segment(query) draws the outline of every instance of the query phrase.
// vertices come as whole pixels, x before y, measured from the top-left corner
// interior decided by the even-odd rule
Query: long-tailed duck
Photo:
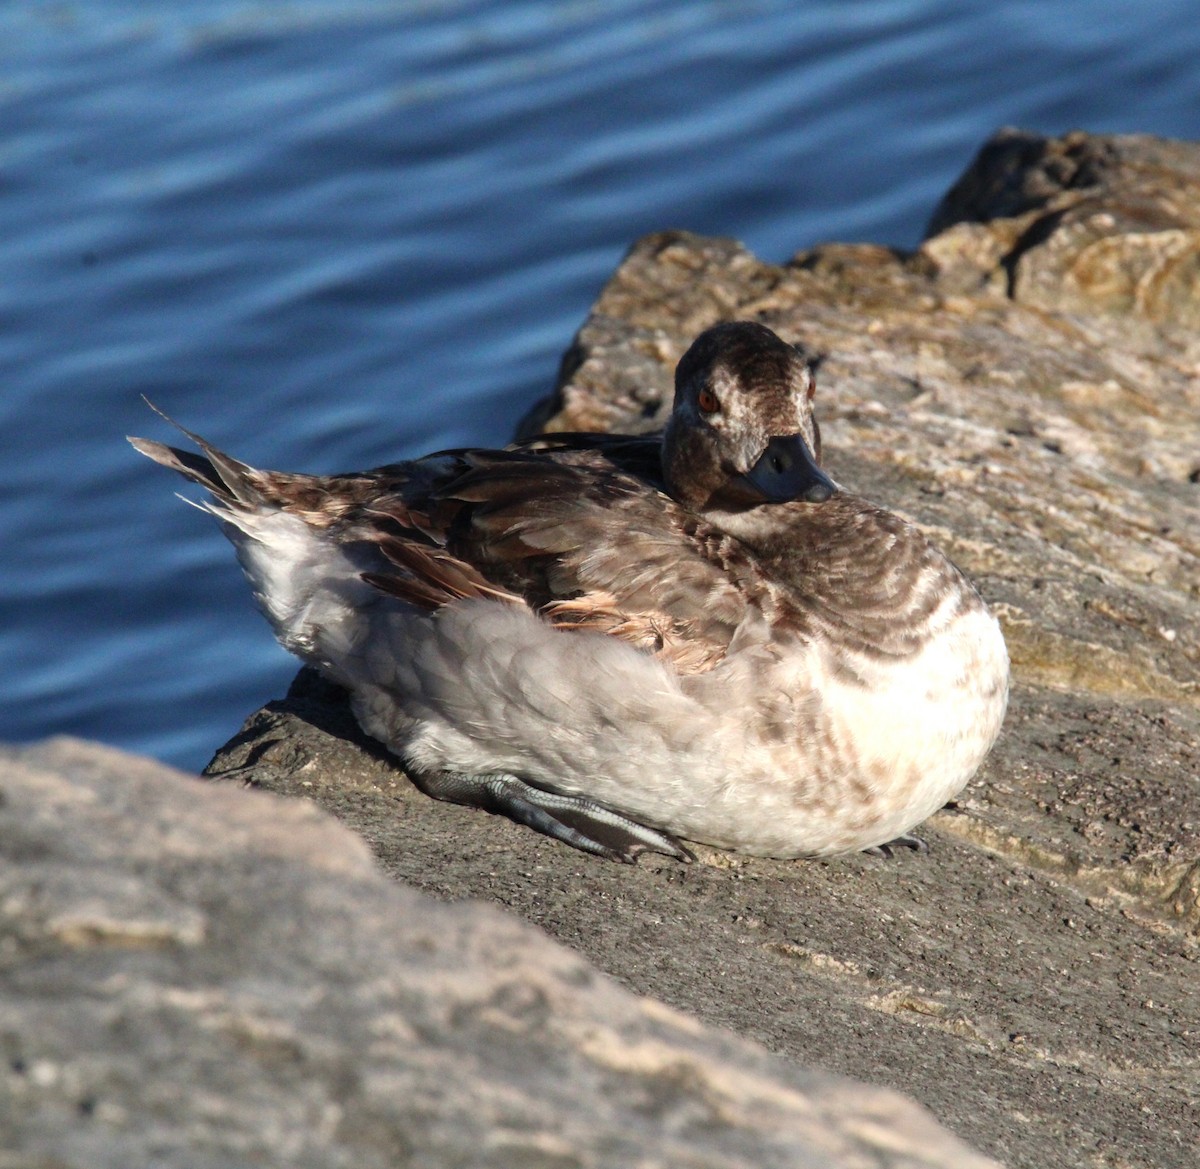
[[[501,813],[576,847],[625,861],[648,849],[686,858],[682,840],[773,857],[818,857],[915,841],[905,834],[964,788],[997,737],[1007,702],[1008,660],[998,624],[964,575],[905,520],[841,489],[821,468],[811,360],[762,325],[735,321],[700,334],[677,366],[674,411],[661,438],[555,434],[505,450],[459,449],[356,474],[317,476],[255,470],[186,431],[202,455],[132,438],[136,449],[208,489],[207,509],[219,519],[281,644],[348,690],[361,727],[391,750],[428,795]]]

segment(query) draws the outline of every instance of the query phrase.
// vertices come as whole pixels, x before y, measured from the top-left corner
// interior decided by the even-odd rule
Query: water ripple
[[[619,0],[603,3],[290,0],[268,6],[246,0],[82,0],[54,7],[27,0],[0,6],[0,461],[0,645],[8,680],[0,736],[23,738],[71,730],[197,767],[252,707],[282,691],[293,668],[256,614],[219,530],[172,498],[173,483],[122,443],[125,431],[165,434],[140,392],[252,462],[322,471],[381,462],[441,446],[503,439],[531,399],[549,389],[561,354],[608,274],[637,235],[674,226],[739,237],[770,259],[830,237],[913,244],[935,202],[990,131],[1003,124],[1197,136],[1199,25],[1187,0],[1159,0],[1137,6],[889,0],[808,4]]]

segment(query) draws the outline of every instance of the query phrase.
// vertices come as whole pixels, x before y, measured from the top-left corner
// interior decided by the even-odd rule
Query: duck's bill
[[[753,467],[735,481],[747,503],[778,503],[794,501],[825,502],[837,492],[837,486],[818,466],[804,438],[797,435],[772,438]]]

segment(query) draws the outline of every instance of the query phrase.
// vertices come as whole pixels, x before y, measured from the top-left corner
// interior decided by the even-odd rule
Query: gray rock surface
[[[423,799],[355,729],[337,692],[302,673],[289,696],[255,714],[209,769],[274,791],[313,797],[363,834],[389,873],[444,898],[486,897],[541,925],[630,987],[755,1039],[796,1061],[903,1089],[974,1145],[1016,1167],[1192,1167],[1200,1140],[1200,342],[1196,337],[1200,147],[1142,137],[1049,139],[1007,130],[990,142],[934,214],[929,237],[913,255],[865,244],[826,244],[775,266],[730,241],[670,233],[640,241],[613,276],[564,361],[558,390],[523,427],[651,429],[669,409],[673,365],[696,332],[720,319],[755,318],[825,354],[817,396],[828,467],[844,484],[913,518],[972,575],[1002,618],[1014,665],[1014,697],[1002,740],[965,796],[927,825],[931,855],[811,863],[737,859],[708,850],[690,867],[646,857],[635,869],[595,862],[500,820]]]
[[[695,1166],[985,1169],[990,1165],[899,1094],[789,1067],[760,1048],[623,990],[569,950],[489,905],[440,903],[381,875],[364,842],[310,804],[203,783],[152,762],[73,739],[0,750],[0,1164],[7,1169],[206,1169],[263,1166],[562,1169]]]

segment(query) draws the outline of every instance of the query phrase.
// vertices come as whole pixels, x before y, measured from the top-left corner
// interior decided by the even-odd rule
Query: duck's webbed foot
[[[910,849],[915,852],[924,853],[929,851],[929,846],[922,838],[908,834],[903,834],[888,842],[862,850],[863,854],[889,859],[893,857],[896,849],[901,848]]]
[[[669,834],[642,824],[589,799],[549,792],[506,773],[472,774],[448,771],[410,771],[413,781],[425,794],[440,800],[477,807],[494,814],[502,815],[580,850],[614,861],[633,863],[642,852],[653,851],[684,861],[694,860],[694,855]]]

